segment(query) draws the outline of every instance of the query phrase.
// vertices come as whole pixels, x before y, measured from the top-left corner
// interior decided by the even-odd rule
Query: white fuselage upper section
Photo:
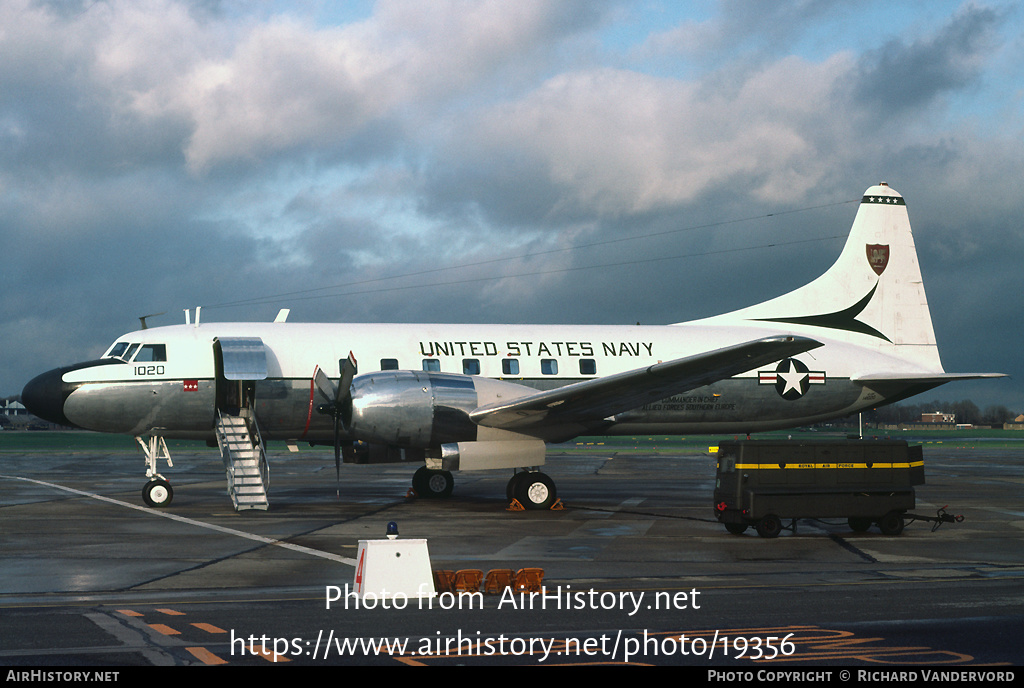
[[[215,344],[241,338],[262,342],[266,369],[252,383],[253,406],[266,439],[325,441],[333,436],[332,419],[314,411],[326,400],[314,392],[313,380],[318,366],[334,381],[339,378],[339,361],[353,355],[360,375],[382,370],[412,370],[490,378],[533,389],[550,389],[700,354],[787,331],[777,326],[558,326],[399,324],[208,323],[152,328],[125,334],[107,353],[129,350],[126,361],[71,370],[62,376],[66,388],[73,388],[63,406],[67,419],[78,426],[99,431],[210,439],[216,409],[225,403],[225,389],[231,387],[218,367]],[[772,365],[755,368],[734,377],[603,419],[603,434],[722,432],[746,432],[791,426],[849,414],[885,401],[881,394],[849,381],[861,373],[907,368],[906,362],[867,347],[822,338],[820,328],[811,328],[824,346]]]
[[[216,373],[212,347],[217,338],[258,337],[266,347],[267,378],[309,381],[318,365],[332,378],[338,375],[338,361],[354,354],[360,374],[384,369],[433,370],[511,380],[549,381],[558,384],[619,373],[744,342],[759,337],[806,331],[813,328],[746,327],[673,325],[669,326],[616,326],[379,324],[222,323],[151,328],[126,334],[118,342],[166,345],[166,360],[86,369],[66,374],[65,382],[129,381],[143,379],[212,379]],[[813,366],[827,371],[828,376],[848,378],[897,366],[906,371],[906,361],[847,343],[826,340],[819,331],[812,333],[827,346],[804,355]],[[756,378],[756,369],[744,376]]]

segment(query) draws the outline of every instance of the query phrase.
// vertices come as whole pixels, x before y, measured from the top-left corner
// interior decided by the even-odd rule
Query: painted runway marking
[[[164,624],[148,624],[149,627],[164,635],[179,635],[181,632]]]
[[[187,651],[206,665],[215,665],[226,664],[227,662],[206,649],[201,647],[186,647]]]
[[[124,507],[187,524],[291,550],[326,559],[354,567],[356,563],[355,559],[343,557],[330,553],[230,528],[207,523],[146,507],[140,506],[103,496],[48,482],[17,476],[0,475],[0,478],[7,478],[20,480],[87,497],[119,506]]]
[[[211,624],[203,622],[194,622],[190,624],[199,629],[207,632],[213,634],[222,634],[227,633],[227,631]]]

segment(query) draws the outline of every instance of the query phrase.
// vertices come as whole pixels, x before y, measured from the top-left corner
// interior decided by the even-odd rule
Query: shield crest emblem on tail
[[[889,245],[868,244],[866,247],[866,253],[869,264],[875,273],[880,276],[884,272],[889,260]]]

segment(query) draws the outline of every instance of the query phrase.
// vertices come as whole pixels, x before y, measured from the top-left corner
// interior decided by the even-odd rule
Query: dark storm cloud
[[[971,86],[979,77],[988,57],[997,45],[996,29],[1006,14],[993,9],[969,5],[938,32],[928,37],[909,42],[902,38],[892,39],[883,46],[864,55],[861,60],[855,97],[884,112],[925,107],[939,96]]]

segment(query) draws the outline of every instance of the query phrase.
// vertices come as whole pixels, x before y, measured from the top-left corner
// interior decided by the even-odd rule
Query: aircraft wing
[[[636,408],[645,404],[709,384],[821,346],[820,342],[809,338],[786,335],[759,339],[692,356],[665,362],[601,378],[592,379],[508,401],[484,405],[470,413],[471,419],[479,425],[533,434],[532,428],[561,428],[570,433],[598,424],[609,416]],[[548,436],[563,433],[541,433]]]

